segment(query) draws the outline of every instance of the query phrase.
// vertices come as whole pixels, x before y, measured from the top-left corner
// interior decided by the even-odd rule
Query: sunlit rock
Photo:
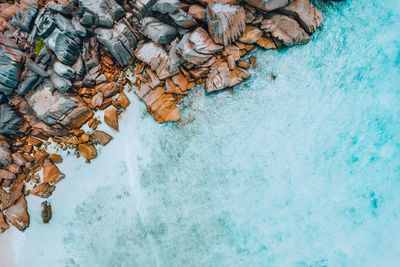
[[[8,223],[10,223],[15,226],[18,230],[23,231],[29,226],[29,216],[27,212],[27,208],[26,201],[24,196],[21,196],[15,204],[3,211]]]
[[[143,27],[144,27],[143,34],[148,38],[160,44],[167,44],[174,40],[177,34],[177,30],[173,27],[165,23],[161,22],[157,19],[152,17],[144,17],[141,22]]]
[[[37,3],[31,3],[27,5],[26,5],[16,12],[11,21],[11,24],[16,27],[25,32],[29,32],[32,26],[32,23],[35,18],[36,15],[38,10],[38,6]]]
[[[251,5],[264,11],[271,11],[276,9],[281,8],[289,4],[292,0],[246,0],[244,1]]]

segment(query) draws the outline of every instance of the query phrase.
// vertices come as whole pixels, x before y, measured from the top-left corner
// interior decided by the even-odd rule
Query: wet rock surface
[[[258,47],[272,49],[307,43],[322,21],[322,14],[307,0],[218,0],[214,1],[152,0],[137,1],[93,0],[66,1],[42,2],[0,3],[3,9],[0,13],[0,220],[0,232],[5,231],[12,225],[22,231],[29,225],[25,196],[31,194],[37,197],[48,198],[53,194],[56,184],[65,177],[56,164],[63,162],[58,150],[71,152],[88,163],[97,157],[97,147],[107,145],[113,138],[108,132],[96,130],[100,123],[105,123],[110,130],[119,130],[119,116],[131,104],[125,89],[134,89],[134,93],[145,103],[148,111],[158,123],[180,121],[181,100],[195,85],[204,85],[207,94],[233,87],[251,77],[248,69],[257,67],[256,58],[242,59]],[[44,201],[42,216],[44,224],[51,219],[51,204]],[[104,111],[104,116],[94,116],[96,111]],[[56,152],[49,153],[49,146],[56,147]],[[89,127],[87,131],[80,129],[85,123]],[[121,76],[122,70],[131,75]]]

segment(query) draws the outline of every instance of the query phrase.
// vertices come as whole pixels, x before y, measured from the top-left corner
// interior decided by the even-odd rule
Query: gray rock
[[[255,7],[264,11],[271,11],[276,9],[281,8],[289,4],[292,0],[246,0],[244,1]]]
[[[36,73],[42,77],[45,78],[49,77],[49,75],[43,67],[37,64],[30,60],[28,62],[28,69]]]
[[[42,80],[42,79],[37,73],[29,70],[24,80],[20,83],[19,82],[18,88],[14,91],[18,94],[22,96],[24,96],[28,91],[33,90],[39,85]]]
[[[50,76],[50,79],[55,88],[62,92],[64,92],[68,90],[72,87],[72,85],[71,81],[62,77],[58,75],[54,72],[52,72]]]
[[[72,23],[70,19],[68,19],[62,15],[58,13],[53,15],[53,18],[57,26],[61,31],[63,34],[73,39],[75,39],[77,35],[75,28]]]
[[[156,11],[162,13],[174,14],[175,13],[180,9],[180,2],[177,0],[159,0],[152,6],[153,11]]]
[[[4,141],[0,141],[0,164],[4,166],[6,166],[12,163],[12,155],[10,150],[9,149],[9,145],[8,143]]]
[[[79,4],[80,12],[83,14],[81,19],[81,23],[85,25],[96,25],[104,27],[113,27],[114,20],[118,20],[124,16],[125,12],[123,8],[114,0],[79,0]]]
[[[0,92],[7,94],[9,94],[16,88],[19,81],[23,64],[22,64],[24,56],[22,52],[18,49],[14,43],[13,43],[6,37],[2,34],[0,34]]]
[[[51,54],[48,50],[46,46],[44,46],[41,50],[37,56],[36,60],[35,60],[37,64],[39,62],[43,64],[47,64],[51,58]]]
[[[87,33],[86,28],[80,24],[79,20],[75,17],[73,17],[72,20],[72,25],[74,26],[76,34],[77,34],[82,37],[85,37]]]
[[[51,35],[45,40],[47,47],[52,50],[58,59],[63,63],[70,66],[75,62],[77,58],[80,53],[79,45],[73,40],[67,36],[62,33],[59,29],[55,29]]]
[[[52,66],[53,71],[60,76],[65,77],[63,78],[71,79],[75,72],[71,67],[65,65],[58,61],[55,61]]]
[[[37,3],[31,3],[16,12],[12,18],[11,23],[14,26],[25,32],[30,32],[32,25],[33,20],[34,20],[38,10],[38,6]]]
[[[95,34],[99,43],[101,44],[111,53],[121,66],[125,66],[129,63],[133,56],[135,47],[137,42],[135,35],[131,31],[124,23],[120,22],[115,25],[113,29],[98,28],[95,30]]]
[[[55,12],[57,12],[66,15],[70,15],[72,11],[72,8],[71,3],[70,3],[66,5],[60,4],[56,4],[50,3],[46,5],[47,8]]]
[[[72,68],[75,74],[75,80],[81,81],[85,75],[86,69],[85,71],[85,66],[81,56],[78,56],[77,60],[71,68]]]
[[[37,30],[37,35],[38,33],[39,37],[46,38],[53,32],[56,27],[56,24],[51,16],[49,12],[45,12],[45,9],[41,9],[35,21],[35,25]]]
[[[6,96],[2,93],[0,93],[0,104],[1,104],[5,102],[6,102]]]
[[[159,21],[158,19],[151,17],[144,17],[141,22],[143,27],[144,27],[143,34],[148,38],[160,44],[167,44],[174,40],[177,34],[177,32],[175,28],[169,25]]]
[[[57,92],[53,93],[54,89],[51,83],[45,80],[33,93],[26,97],[28,103],[32,108],[38,118],[49,125],[53,125],[64,118],[67,114],[77,106],[77,102],[73,99],[66,95],[61,94]]]
[[[169,15],[174,21],[177,25],[183,28],[190,28],[196,26],[197,24],[196,20],[184,11],[180,9],[175,13],[173,14],[169,14]]]
[[[139,19],[139,20],[147,15],[151,7],[154,5],[155,1],[156,0],[143,0],[139,1],[132,1],[128,2],[134,13],[134,16]]]
[[[0,134],[11,134],[22,130],[23,120],[21,116],[15,111],[16,110],[6,103],[2,103],[4,104],[0,104]]]

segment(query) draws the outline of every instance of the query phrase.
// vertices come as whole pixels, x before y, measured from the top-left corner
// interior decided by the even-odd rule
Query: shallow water
[[[58,185],[51,201],[55,215],[49,225],[42,225],[40,215],[40,199],[30,198],[31,227],[24,233],[12,232],[12,245],[17,266],[400,266],[400,260],[400,48],[400,5],[397,0],[374,1],[351,1],[319,6],[325,17],[324,26],[307,45],[280,51],[257,51],[258,67],[248,82],[235,88],[233,94],[227,91],[206,96],[201,88],[195,89],[185,102],[184,118],[193,120],[179,127],[175,124],[158,125],[146,112],[143,104],[131,95],[133,103],[122,116],[120,133],[114,133],[115,140],[102,150],[99,158],[88,165],[69,156],[60,167],[69,176]],[[271,79],[271,74],[278,75],[276,80]]]

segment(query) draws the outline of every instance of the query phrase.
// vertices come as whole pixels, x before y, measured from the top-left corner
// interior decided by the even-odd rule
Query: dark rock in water
[[[10,94],[17,86],[21,73],[22,64],[24,56],[22,52],[18,49],[14,43],[13,43],[6,37],[2,34],[0,34],[0,91],[6,94]]]
[[[72,86],[72,85],[71,81],[62,77],[58,75],[54,72],[52,72],[50,76],[50,79],[53,84],[55,88],[62,92],[64,92],[71,88]]]
[[[69,112],[77,106],[77,101],[76,101],[67,95],[61,94],[57,92],[53,93],[54,89],[51,83],[44,81],[35,91],[30,93],[26,95],[27,102],[32,108],[38,118],[49,125],[53,125],[64,118]]]
[[[160,44],[167,44],[174,40],[177,34],[177,32],[175,28],[169,25],[159,21],[158,19],[151,17],[144,17],[141,22],[143,27],[144,27],[143,34],[148,38]]]
[[[80,11],[82,15],[81,23],[85,25],[96,25],[106,27],[112,27],[114,23],[114,20],[118,20],[125,15],[125,10],[114,0],[79,0],[79,5]]]
[[[175,13],[173,14],[169,14],[170,16],[174,21],[177,25],[183,28],[190,28],[196,26],[197,24],[196,20],[191,16],[184,11],[180,9]]]
[[[39,85],[42,80],[42,79],[37,73],[29,70],[25,78],[22,82],[19,83],[18,88],[14,91],[18,94],[22,96],[26,94],[29,90],[33,90],[34,89]]]
[[[41,205],[42,206],[42,210],[41,214],[43,223],[47,223],[51,220],[52,216],[52,211],[50,203],[47,202],[47,201],[43,201]]]
[[[153,5],[152,9],[155,11],[162,13],[174,14],[175,13],[180,9],[180,2],[177,0],[159,0]]]
[[[69,66],[76,62],[77,57],[80,53],[80,49],[78,44],[73,40],[67,36],[62,33],[59,29],[55,29],[51,35],[45,40],[47,47],[53,51],[58,59],[63,63]]]
[[[10,134],[15,133],[22,130],[23,120],[22,118],[11,106],[6,103],[2,103],[4,104],[0,104],[0,134]]]
[[[289,4],[292,0],[246,0],[244,1],[255,7],[264,11],[271,11],[276,9],[281,8]]]
[[[47,8],[53,11],[60,13],[64,15],[70,15],[72,11],[72,8],[71,3],[67,4],[68,5],[60,4],[56,4],[50,3],[46,5]]]
[[[216,43],[227,45],[237,40],[242,34],[245,30],[246,25],[245,22],[245,12],[243,7],[235,5],[226,4],[218,3],[213,4],[209,4],[207,8],[206,15],[207,20],[208,24],[208,30],[211,36]]]
[[[107,50],[111,53],[121,66],[127,66],[134,54],[134,50],[137,42],[135,35],[131,31],[124,23],[120,22],[113,27],[113,29],[97,28],[95,31],[96,37],[100,44],[104,45]]]
[[[38,6],[37,3],[31,3],[16,12],[11,21],[11,24],[16,27],[25,32],[30,32],[33,20],[34,20],[38,10]]]
[[[56,24],[51,16],[49,12],[45,12],[45,9],[41,9],[35,21],[35,25],[37,30],[37,35],[38,33],[39,37],[46,38],[51,34],[56,27]]]

